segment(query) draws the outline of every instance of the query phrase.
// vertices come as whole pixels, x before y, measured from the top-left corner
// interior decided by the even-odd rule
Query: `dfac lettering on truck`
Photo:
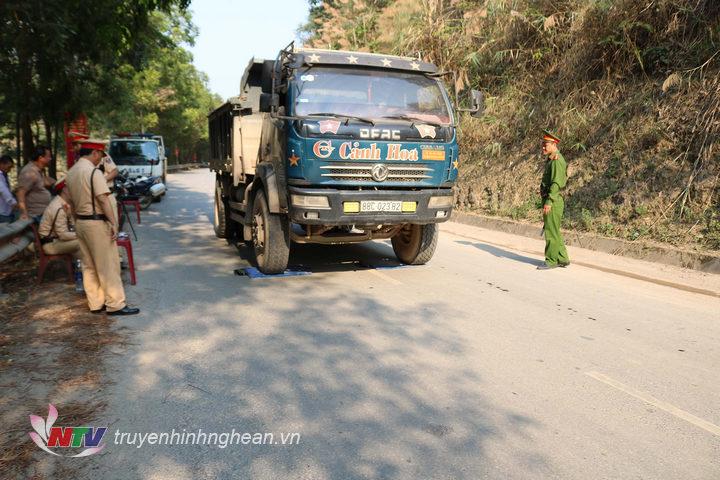
[[[449,220],[453,205],[452,187],[458,175],[458,150],[455,113],[437,67],[420,59],[355,52],[297,49],[291,44],[273,60],[251,60],[241,80],[240,94],[209,114],[211,169],[216,172],[214,227],[217,237],[244,241],[253,249],[259,269],[265,273],[279,273],[286,270],[291,243],[349,243],[390,238],[396,257],[405,264],[424,264],[432,258],[438,241],[438,223]],[[482,94],[472,90],[470,115],[479,116],[482,110]]]

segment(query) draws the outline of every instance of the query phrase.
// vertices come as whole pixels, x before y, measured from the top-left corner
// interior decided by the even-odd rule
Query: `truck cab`
[[[121,133],[111,137],[109,148],[109,154],[118,167],[119,171],[125,174],[132,179],[143,177],[157,176],[162,178],[163,183],[166,183],[167,165],[163,137],[149,133]]]
[[[211,168],[216,171],[215,230],[219,237],[235,236],[253,247],[259,268],[266,273],[278,273],[285,269],[291,243],[348,243],[389,238],[399,261],[408,264],[424,264],[433,256],[438,238],[437,224],[449,220],[453,206],[452,187],[458,175],[458,151],[455,113],[436,66],[419,59],[357,52],[299,49],[289,46],[273,61],[251,60],[242,79],[240,95],[210,114]],[[478,92],[474,92],[472,114],[479,115],[482,101]]]

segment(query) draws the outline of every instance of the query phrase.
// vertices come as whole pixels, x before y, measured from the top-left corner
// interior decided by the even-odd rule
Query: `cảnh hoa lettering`
[[[382,160],[382,149],[378,147],[377,143],[373,143],[366,147],[361,147],[359,142],[344,142],[339,146],[337,155],[343,160],[361,160],[378,161]],[[387,151],[384,160],[389,161],[419,161],[419,154],[417,148],[403,148],[402,144],[396,143],[387,144]],[[315,143],[313,147],[313,152],[318,158],[325,159],[330,157],[335,150],[330,141],[324,140]]]

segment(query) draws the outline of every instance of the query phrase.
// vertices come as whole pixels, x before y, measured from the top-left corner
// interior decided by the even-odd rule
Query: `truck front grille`
[[[334,165],[321,166],[320,168],[323,172],[321,176],[340,181],[373,181],[371,173],[371,169],[375,163],[370,164]],[[431,178],[427,173],[432,171],[432,169],[424,166],[412,166],[408,165],[396,166],[388,165],[389,174],[386,181],[405,182],[416,182]]]

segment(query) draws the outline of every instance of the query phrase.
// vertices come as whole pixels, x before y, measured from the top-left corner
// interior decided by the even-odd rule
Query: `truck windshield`
[[[341,116],[358,117],[374,119],[391,118],[400,118],[444,125],[452,123],[446,98],[438,81],[421,74],[382,70],[316,67],[299,74],[296,81],[295,115],[304,116],[321,113],[333,113]]]
[[[112,141],[110,147],[110,155],[117,165],[152,165],[159,163],[159,154],[157,141],[146,141],[140,140],[136,141],[124,140],[122,141]]]

